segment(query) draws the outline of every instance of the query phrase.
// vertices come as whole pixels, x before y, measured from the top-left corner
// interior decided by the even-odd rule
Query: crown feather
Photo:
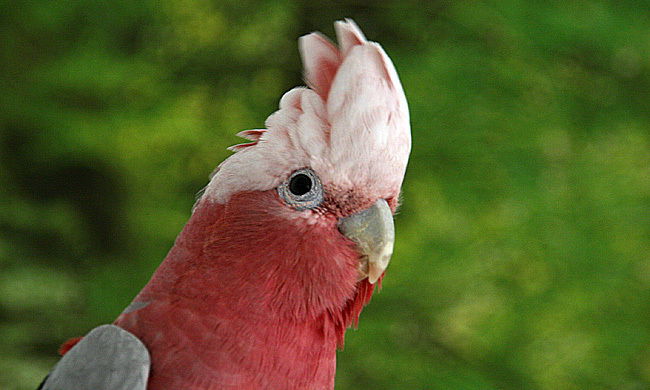
[[[237,134],[251,142],[233,146],[230,150],[239,151],[223,162],[206,190],[206,196],[219,202],[226,202],[231,194],[243,191],[267,190],[278,186],[293,170],[309,166],[318,174],[323,184],[343,188],[357,187],[373,193],[375,197],[390,198],[398,195],[405,171],[411,143],[408,107],[402,87],[392,62],[379,44],[367,40],[356,24],[351,19],[335,22],[338,47],[320,33],[311,33],[299,38],[299,49],[304,68],[304,77],[309,88],[299,87],[290,90],[281,98],[278,111],[269,116],[265,123],[266,130],[261,129],[247,130]]]
[[[338,50],[327,38],[320,34],[315,32],[299,38],[299,47],[304,69],[304,77],[309,87],[315,91],[324,99],[326,99],[333,79],[341,63],[341,58]]]
[[[354,21],[348,18],[343,21],[336,21],[334,25],[338,43],[343,57],[347,56],[352,47],[366,43],[367,41],[363,33]]]
[[[238,137],[246,139],[250,141],[258,141],[263,134],[266,130],[267,129],[251,129],[249,130],[245,130],[238,133],[235,135]]]

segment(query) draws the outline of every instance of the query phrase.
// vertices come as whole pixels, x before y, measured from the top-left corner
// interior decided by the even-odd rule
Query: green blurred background
[[[57,359],[56,350],[61,341],[113,320],[145,283],[188,218],[196,194],[205,184],[212,169],[230,154],[224,148],[237,142],[236,131],[261,127],[285,91],[302,83],[296,38],[317,29],[333,36],[332,21],[352,16],[370,39],[380,42],[392,58],[401,77],[412,112],[413,152],[404,187],[404,203],[397,220],[398,242],[384,288],[363,313],[359,330],[348,332],[345,350],[339,354],[337,389],[650,389],[650,3],[645,1],[437,1],[424,3],[412,0],[336,1],[320,7],[313,2],[228,0],[54,1],[4,1],[0,7],[0,366],[0,389],[34,389]]]

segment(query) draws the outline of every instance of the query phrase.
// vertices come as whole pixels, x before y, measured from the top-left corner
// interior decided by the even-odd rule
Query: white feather
[[[378,197],[390,197],[398,193],[405,171],[411,144],[409,116],[405,95],[393,64],[379,44],[367,41],[353,20],[337,21],[335,27],[341,52],[321,35],[313,33],[300,38],[300,48],[307,82],[312,88],[297,87],[288,92],[280,99],[280,109],[266,119],[266,132],[259,134],[239,133],[245,137],[258,142],[253,146],[239,147],[239,151],[223,162],[207,187],[204,196],[218,203],[225,203],[232,194],[244,191],[259,191],[275,188],[295,170],[310,166],[320,177],[325,186],[366,188]]]

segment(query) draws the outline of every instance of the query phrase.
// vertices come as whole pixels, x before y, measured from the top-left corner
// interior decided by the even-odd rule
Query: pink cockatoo
[[[238,134],[252,141],[230,148],[237,152],[219,165],[174,246],[146,286],[113,324],[96,328],[67,352],[41,387],[45,389],[241,389],[333,389],[337,346],[342,346],[346,328],[357,323],[362,307],[369,302],[375,286],[380,283],[392,253],[394,238],[393,218],[411,147],[408,106],[394,66],[379,44],[368,41],[352,20],[335,22],[338,48],[317,32],[301,37],[299,43],[308,88],[300,87],[288,91],[280,101],[280,108],[267,119],[265,129],[244,131]]]

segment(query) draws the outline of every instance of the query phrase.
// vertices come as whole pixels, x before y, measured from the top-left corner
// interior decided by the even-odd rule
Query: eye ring
[[[288,205],[299,211],[312,209],[318,206],[322,203],[324,197],[322,185],[319,178],[314,171],[309,168],[304,168],[294,171],[278,188],[278,192],[283,201]]]

